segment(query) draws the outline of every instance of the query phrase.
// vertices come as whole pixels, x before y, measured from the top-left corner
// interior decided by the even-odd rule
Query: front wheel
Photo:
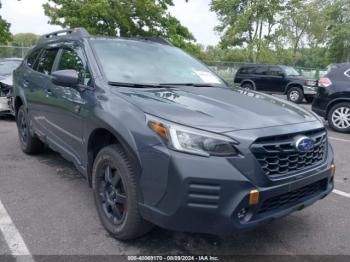
[[[290,101],[298,104],[302,102],[304,97],[303,90],[299,87],[293,87],[289,89],[287,93],[287,99]]]
[[[110,235],[119,240],[127,240],[134,239],[146,233],[152,228],[151,224],[143,219],[139,211],[139,193],[135,175],[131,163],[122,149],[116,145],[111,145],[102,149],[98,154],[94,163],[93,172],[93,186],[95,202],[98,214],[103,225]]]
[[[330,127],[334,130],[338,132],[346,133],[350,133],[350,103],[344,102],[345,103],[341,103],[337,104],[331,108],[328,114],[328,122]]]

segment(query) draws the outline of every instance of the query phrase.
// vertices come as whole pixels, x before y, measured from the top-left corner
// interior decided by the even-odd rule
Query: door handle
[[[51,90],[50,89],[46,89],[46,96],[53,96],[53,94]]]
[[[29,86],[29,81],[25,79],[23,82],[23,86],[26,88],[30,87]]]

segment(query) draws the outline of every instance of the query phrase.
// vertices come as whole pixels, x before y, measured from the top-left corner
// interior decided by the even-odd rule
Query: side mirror
[[[79,75],[77,71],[75,70],[60,70],[52,73],[52,82],[57,85],[72,87],[74,87],[78,85],[79,83]]]

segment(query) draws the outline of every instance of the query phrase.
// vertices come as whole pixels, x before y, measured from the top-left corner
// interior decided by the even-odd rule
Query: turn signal
[[[152,129],[158,134],[162,137],[168,140],[168,134],[167,130],[162,124],[152,121],[153,122],[149,122],[151,123],[149,124]]]
[[[259,203],[259,191],[255,189],[256,190],[251,190],[249,196],[249,205],[255,205]]]

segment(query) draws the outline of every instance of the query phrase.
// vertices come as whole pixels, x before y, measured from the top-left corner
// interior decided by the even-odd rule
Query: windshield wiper
[[[163,86],[185,86],[202,87],[215,87],[217,86],[212,84],[208,84],[202,83],[204,84],[198,83],[162,83],[158,85]]]
[[[133,83],[121,82],[117,82],[109,81],[108,84],[114,86],[126,87],[141,88],[170,88],[178,86],[184,86],[203,87],[216,87],[216,85],[209,84],[191,83],[163,83],[157,84],[137,83]]]
[[[136,83],[118,82],[109,81],[108,84],[114,86],[125,87],[142,88],[163,88],[163,86],[158,85],[154,84],[150,84]]]

